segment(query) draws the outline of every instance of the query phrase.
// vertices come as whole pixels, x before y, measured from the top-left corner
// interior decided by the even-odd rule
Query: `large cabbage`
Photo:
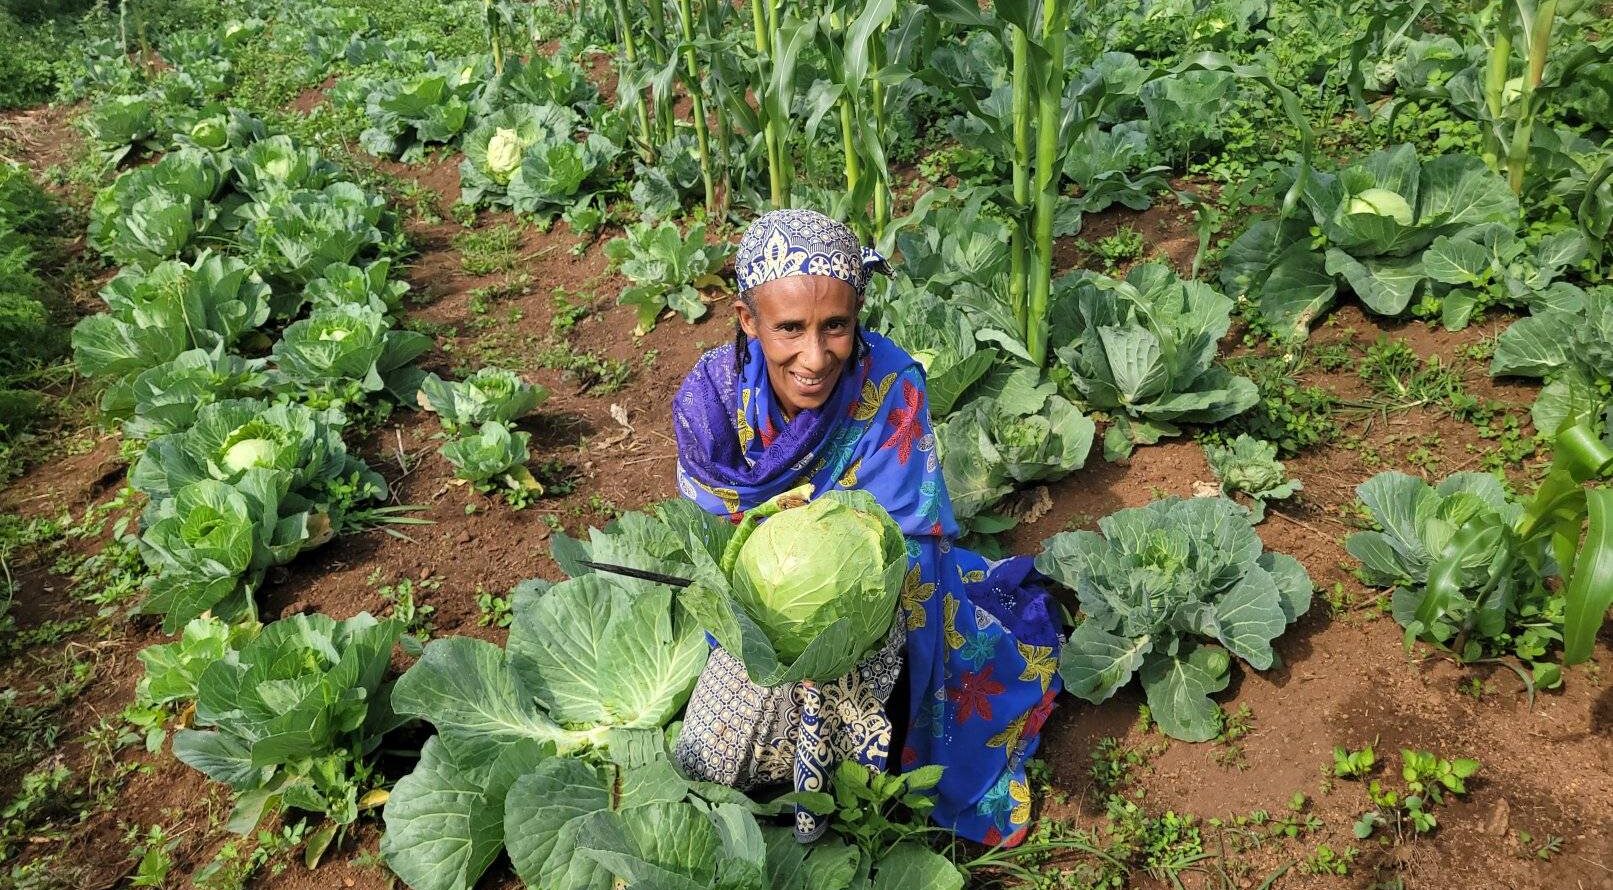
[[[869,498],[857,499],[830,494],[801,506],[779,512],[761,524],[741,546],[733,571],[734,597],[773,644],[781,661],[794,661],[813,640],[842,618],[849,620],[853,651],[867,652],[885,638],[894,615],[905,561],[902,533],[888,514]]]

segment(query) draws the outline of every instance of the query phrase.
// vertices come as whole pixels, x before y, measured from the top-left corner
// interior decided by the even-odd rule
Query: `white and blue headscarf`
[[[766,213],[751,224],[742,238],[735,262],[739,288],[742,294],[773,280],[802,275],[831,277],[849,283],[861,297],[866,287],[871,272],[883,268],[884,258],[871,248],[863,248],[849,227],[817,211],[802,209],[784,209]]]

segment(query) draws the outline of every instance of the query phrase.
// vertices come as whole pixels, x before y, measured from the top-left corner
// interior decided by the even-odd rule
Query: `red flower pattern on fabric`
[[[763,447],[767,448],[771,446],[778,436],[778,432],[775,428],[770,416],[763,416],[760,432],[760,437]]]
[[[995,665],[988,664],[979,672],[963,672],[959,686],[948,689],[948,697],[957,707],[955,721],[961,725],[974,716],[989,721],[993,718],[990,697],[1004,693],[1005,686],[991,677]]]
[[[1049,689],[1038,704],[1028,713],[1021,741],[1036,738],[1054,708],[1054,700],[1057,690]]]
[[[888,424],[892,430],[890,437],[880,446],[881,450],[896,446],[898,463],[905,466],[911,456],[913,447],[922,437],[922,430],[919,422],[924,410],[923,392],[909,380],[902,379],[903,406],[894,408],[889,413]]]

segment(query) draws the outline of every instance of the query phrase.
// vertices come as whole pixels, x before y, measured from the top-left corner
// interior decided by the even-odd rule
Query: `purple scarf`
[[[799,482],[806,468],[847,415],[867,373],[874,351],[882,347],[895,348],[881,336],[863,333],[860,361],[842,373],[827,401],[820,408],[803,410],[777,430],[776,435],[755,460],[746,454],[739,428],[741,380],[734,363],[733,343],[705,352],[679,389],[673,404],[674,429],[681,467],[693,480],[709,489],[735,491],[745,509],[767,500]],[[765,361],[759,343],[749,339],[749,367],[760,368]]]

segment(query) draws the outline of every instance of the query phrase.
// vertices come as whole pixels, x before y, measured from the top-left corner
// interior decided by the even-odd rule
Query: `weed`
[[[1537,838],[1529,832],[1520,829],[1517,833],[1517,838],[1524,855],[1543,861],[1549,861],[1552,857],[1561,852],[1564,841],[1562,837],[1548,833],[1543,840]]]
[[[134,872],[130,879],[130,887],[168,887],[168,876],[174,865],[173,852],[178,844],[178,838],[169,835],[162,825],[154,823],[148,827],[142,838],[138,825],[129,826],[123,841],[132,845],[131,855],[137,862]]]
[[[1142,232],[1128,225],[1122,225],[1112,234],[1100,239],[1095,243],[1080,239],[1076,243],[1076,247],[1085,253],[1102,258],[1106,271],[1112,271],[1122,264],[1136,259],[1143,255],[1144,245]]]
[[[606,358],[600,354],[590,351],[576,351],[568,344],[556,343],[538,353],[537,360],[541,366],[560,371],[576,382],[583,391],[590,391],[601,395],[613,393],[622,389],[631,377],[633,371],[631,363]]]
[[[1344,876],[1349,874],[1350,866],[1359,852],[1353,847],[1348,847],[1341,852],[1335,852],[1328,844],[1320,844],[1312,854],[1303,861],[1301,867],[1307,874]]]
[[[1332,442],[1341,434],[1336,416],[1340,403],[1336,395],[1322,387],[1301,385],[1283,359],[1275,357],[1241,356],[1227,361],[1227,367],[1234,373],[1249,377],[1256,385],[1261,397],[1254,407],[1217,428],[1205,438],[1230,440],[1240,432],[1277,444],[1280,456],[1291,456],[1305,449]]]
[[[512,605],[512,597],[508,595],[498,595],[484,590],[478,585],[475,599],[479,614],[477,621],[478,626],[505,628],[509,626],[513,620]]]
[[[582,319],[588,316],[592,311],[589,303],[582,294],[571,295],[562,288],[555,288],[552,297],[551,331],[557,339],[568,335]],[[575,302],[571,299],[572,295],[578,298]]]
[[[444,580],[440,575],[428,574],[418,579],[399,578],[391,584],[379,587],[375,592],[390,603],[389,615],[404,624],[406,636],[413,638],[422,647],[436,631],[432,620],[437,608],[433,605],[420,602],[419,595],[440,590]],[[370,584],[374,584],[380,579],[381,569],[377,568],[365,581]]]

